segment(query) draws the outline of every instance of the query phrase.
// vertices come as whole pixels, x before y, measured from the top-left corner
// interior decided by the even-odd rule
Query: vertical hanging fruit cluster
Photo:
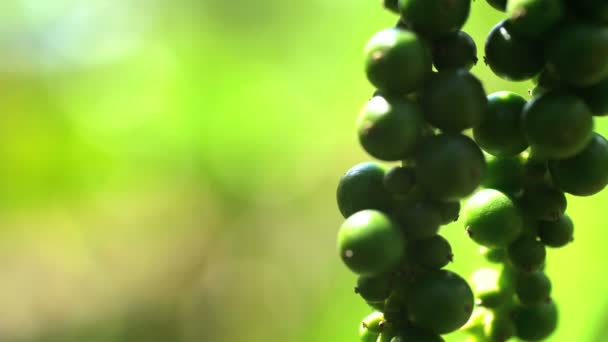
[[[551,282],[544,272],[546,247],[557,248],[565,246],[573,240],[573,222],[565,213],[567,202],[565,193],[577,196],[590,196],[602,190],[608,182],[608,141],[594,131],[594,116],[608,115],[608,2],[604,0],[487,0],[492,6],[507,13],[507,19],[499,23],[490,31],[485,44],[485,62],[498,77],[513,81],[534,80],[533,98],[528,102],[519,95],[509,92],[500,92],[488,96],[488,109],[481,124],[473,128],[473,137],[478,144],[487,154],[487,174],[482,183],[484,189],[475,193],[465,204],[464,225],[471,238],[483,247],[482,252],[489,261],[496,263],[498,269],[480,269],[471,278],[479,307],[465,329],[472,334],[471,341],[506,341],[513,336],[530,342],[544,340],[556,329],[558,320],[557,308],[551,296]]]
[[[593,115],[608,114],[608,4],[605,0],[487,0],[494,7],[508,12],[509,18],[492,29],[486,41],[484,61],[497,76],[510,80],[535,79],[534,99],[528,101],[518,94],[504,91],[487,96],[480,81],[468,71],[477,61],[477,48],[472,38],[461,30],[469,15],[472,0],[383,0],[384,7],[400,15],[396,26],[376,33],[365,46],[365,73],[370,83],[377,89],[361,110],[356,125],[360,144],[371,157],[398,165],[388,166],[373,161],[355,165],[341,178],[337,191],[338,206],[345,220],[338,232],[338,250],[343,263],[358,276],[355,291],[374,311],[361,322],[360,337],[363,342],[411,342],[443,341],[442,335],[461,329],[469,333],[473,342],[502,342],[514,337],[538,342],[548,336],[557,328],[557,309],[550,296],[551,284],[544,272],[546,247],[561,247],[573,240],[573,223],[566,214],[566,192],[584,197],[598,192],[608,184],[608,142],[593,130]],[[439,234],[441,226],[459,219],[460,201],[465,198],[463,229],[497,267],[480,269],[471,278],[473,289],[456,273],[442,269],[453,260],[451,244]]]

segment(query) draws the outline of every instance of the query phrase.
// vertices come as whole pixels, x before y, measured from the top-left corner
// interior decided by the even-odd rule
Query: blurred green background
[[[312,0],[304,2],[200,0],[1,0],[0,9],[0,304],[0,342],[117,341],[175,342],[204,341],[298,341],[356,342],[358,322],[369,310],[353,293],[354,278],[339,261],[334,242],[341,219],[334,200],[338,178],[352,165],[368,159],[357,144],[353,125],[358,111],[372,91],[362,72],[362,47],[372,34],[395,23],[397,18],[380,8],[379,1]],[[608,191],[593,198],[570,199],[569,212],[577,224],[576,243],[565,249],[549,252],[548,271],[554,282],[554,295],[561,310],[560,327],[550,341],[608,341],[608,277],[602,272],[607,256],[604,216],[608,208]],[[466,276],[484,263],[458,222],[442,230],[454,243],[456,258],[451,267]],[[476,39],[481,59],[485,35],[502,16],[483,1],[476,0],[466,30]],[[499,80],[481,63],[472,70],[483,80],[487,93],[505,89],[527,94],[528,83],[514,84]],[[598,131],[608,133],[604,120],[597,120]]]

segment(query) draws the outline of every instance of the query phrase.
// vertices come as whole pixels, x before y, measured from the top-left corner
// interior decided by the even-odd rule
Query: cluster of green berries
[[[361,322],[360,337],[362,342],[425,342],[444,341],[441,336],[462,328],[477,342],[503,342],[512,337],[533,341],[545,339],[557,326],[557,309],[550,296],[551,284],[544,271],[546,247],[561,247],[573,240],[573,223],[566,214],[566,193],[585,197],[601,191],[608,183],[608,141],[593,131],[593,115],[608,115],[608,6],[604,0],[488,0],[494,7],[508,11],[510,17],[493,29],[486,43],[484,60],[498,76],[511,80],[537,79],[535,97],[530,101],[510,91],[487,95],[480,81],[468,71],[477,63],[477,48],[472,38],[461,30],[469,15],[472,0],[383,0],[385,8],[401,15],[396,26],[376,33],[365,46],[365,70],[368,81],[377,89],[361,110],[356,124],[360,144],[370,156],[395,165],[367,162],[353,166],[340,180],[337,191],[337,204],[345,220],[338,232],[338,251],[343,263],[358,276],[355,291],[374,311]],[[478,270],[472,277],[473,288],[458,274],[444,269],[454,258],[450,243],[439,234],[441,226],[459,220],[461,200],[467,198],[463,220],[470,239],[482,246],[484,255],[498,267]]]
[[[567,203],[565,193],[578,196],[590,196],[602,190],[608,184],[608,140],[593,131],[594,117],[608,115],[608,1],[536,0],[487,1],[494,7],[508,13],[508,18],[495,26],[487,37],[485,48],[485,62],[498,77],[516,81],[533,79],[537,86],[530,92],[533,97],[529,102],[515,93],[501,92],[488,96],[488,110],[481,124],[473,128],[473,138],[487,154],[487,173],[482,183],[482,189],[469,198],[464,208],[464,223],[471,239],[482,246],[481,252],[498,267],[479,269],[471,278],[478,307],[464,329],[471,334],[470,342],[502,342],[514,337],[528,341],[540,341],[552,334],[557,327],[558,311],[551,295],[551,283],[544,271],[547,247],[560,248],[573,241],[574,222],[565,214]]]

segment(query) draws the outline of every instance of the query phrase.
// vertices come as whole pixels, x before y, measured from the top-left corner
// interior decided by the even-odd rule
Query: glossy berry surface
[[[369,100],[362,110],[357,122],[357,127],[359,140],[364,150],[374,157],[383,160],[392,161],[404,159],[412,154],[423,133],[423,124],[422,113],[416,104],[402,97],[384,97],[378,95]]]
[[[459,68],[469,70],[478,62],[477,51],[477,47],[472,37],[465,32],[461,31],[457,31],[438,38],[432,42],[432,51],[433,63],[436,69],[440,71]]]
[[[480,184],[485,172],[485,160],[483,154],[477,145],[468,137],[458,134],[440,134],[426,139],[419,145],[415,158],[417,164],[416,171],[416,178],[420,185],[432,195],[436,200],[453,201],[461,199],[471,194]]]
[[[521,81],[529,79],[538,74],[542,69],[545,63],[544,55],[542,49],[542,44],[514,32],[511,26],[507,21],[503,21],[492,28],[486,40],[485,47],[485,61],[496,75],[504,79],[512,81]]]
[[[453,260],[453,256],[452,249],[448,241],[440,235],[435,235],[435,236],[425,239],[414,241],[408,245],[407,249],[409,258],[409,260],[425,268],[432,269],[441,269]]]
[[[526,105],[523,110],[523,125],[524,133],[530,145],[535,152],[542,156],[554,159],[564,159],[575,155],[583,150],[592,137],[594,124],[591,111],[582,99],[569,93],[558,91],[543,94],[535,98]]]
[[[515,194],[520,191],[525,181],[525,160],[521,155],[502,157],[496,157],[489,155],[491,156],[486,156],[487,168],[484,178],[481,185],[486,188],[496,189],[506,194]]]
[[[397,266],[403,257],[405,246],[405,239],[399,228],[391,219],[381,212],[373,210],[364,210],[351,215],[342,225],[338,233],[338,251],[341,258],[348,268],[356,274],[372,276],[389,272]]]
[[[537,304],[527,305],[523,305],[517,308],[513,313],[513,321],[515,325],[516,335],[519,338],[528,341],[540,341],[546,338],[554,332],[557,327],[558,317],[557,308],[554,302],[552,300]]]
[[[422,100],[423,113],[427,121],[444,132],[450,132],[457,133],[463,130],[474,127],[482,121],[487,108],[487,101],[485,92],[481,83],[477,78],[467,71],[463,69],[456,69],[434,74],[424,88]]]
[[[557,221],[549,222],[539,222],[538,235],[542,243],[549,247],[557,248],[562,247],[572,242],[574,238],[574,225],[571,219],[568,215],[562,215]]]
[[[537,241],[535,237],[527,235],[523,235],[508,246],[507,251],[507,255],[509,260],[513,266],[522,271],[529,272],[540,269],[546,258],[546,252],[545,247],[541,242]]]
[[[431,53],[427,45],[413,32],[397,28],[391,28],[379,32],[370,39],[365,48],[365,69],[368,80],[377,88],[388,93],[406,94],[413,91],[422,86],[431,71],[432,65]]]
[[[469,15],[471,4],[471,0],[453,0],[449,1],[441,0],[399,0],[399,7],[403,20],[414,30],[429,36],[440,36],[448,33],[457,31],[463,26]]]
[[[374,302],[379,302],[387,299],[392,289],[393,277],[392,273],[388,273],[375,276],[360,276],[357,281],[357,284],[354,291],[361,296],[365,301]]]
[[[519,272],[515,281],[515,290],[518,298],[522,304],[531,304],[545,302],[550,300],[551,289],[552,287],[550,279],[541,271],[536,271],[534,272]]]
[[[519,210],[511,199],[502,192],[492,189],[484,189],[474,194],[466,203],[464,209],[464,224],[470,237],[477,243],[487,247],[494,248],[505,247],[516,239],[519,235],[523,228],[523,222],[521,214]]]
[[[438,231],[441,224],[441,214],[437,207],[431,203],[427,202],[417,202],[402,208],[398,208],[393,216],[400,225],[405,234],[408,239],[425,239],[434,236]]]
[[[475,140],[484,151],[496,156],[511,156],[516,155],[522,152],[528,147],[528,143],[524,134],[521,120],[523,109],[526,104],[526,100],[521,96],[515,93],[506,91],[502,91],[488,95],[487,99],[488,107],[479,125],[473,127],[473,135]]]
[[[565,211],[567,207],[567,200],[563,192],[550,186],[540,184],[534,186],[528,187],[525,191],[521,202],[524,210],[524,213],[537,220],[546,221],[555,221],[559,219]]]
[[[422,274],[413,281],[411,289],[411,296],[408,302],[408,314],[411,322],[422,329],[437,334],[443,334],[451,332],[459,328],[465,324],[471,315],[474,303],[473,293],[466,281],[456,274],[450,271],[441,270]]]
[[[340,180],[337,190],[337,202],[340,211],[345,218],[359,211],[366,209],[376,209],[382,211],[388,211],[391,207],[392,199],[390,193],[385,189],[383,181],[386,171],[386,167],[374,162],[364,162],[356,165],[347,171]]]
[[[571,194],[579,196],[589,196],[595,194],[604,189],[608,182],[608,141],[601,135],[595,133],[591,140],[581,152],[567,159],[549,161],[549,169],[556,184],[563,190]]]

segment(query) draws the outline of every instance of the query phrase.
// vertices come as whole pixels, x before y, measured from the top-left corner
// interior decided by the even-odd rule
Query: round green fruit
[[[478,62],[477,53],[477,49],[474,41],[470,35],[462,31],[458,31],[441,37],[434,41],[432,45],[432,49],[433,63],[438,71],[442,71],[452,69],[457,69],[459,68],[469,70]]]
[[[365,69],[368,80],[377,88],[388,93],[405,94],[420,88],[432,70],[432,62],[430,48],[413,32],[397,28],[391,28],[378,32],[367,43],[365,49]]]
[[[546,54],[548,61],[547,67],[556,73],[562,81],[575,86],[590,86],[608,78],[608,28],[604,25],[588,23],[577,23],[575,24],[566,26],[551,37],[547,44],[546,50]]]
[[[464,24],[469,16],[471,4],[471,0],[453,0],[449,1],[441,0],[399,0],[399,8],[403,19],[414,31],[422,33],[429,36],[441,36],[451,32],[458,31]]]
[[[528,341],[539,341],[543,340],[552,334],[557,327],[558,317],[557,307],[553,301],[546,301],[541,303],[529,305],[523,305],[517,308],[513,313],[513,319],[516,329],[516,336],[521,339]]]
[[[376,342],[380,334],[372,332],[368,329],[362,326],[359,329],[359,341],[362,342]]]
[[[403,97],[392,97],[374,96],[363,108],[357,121],[357,128],[359,140],[364,150],[372,156],[382,160],[395,161],[400,160],[412,155],[416,146],[423,134],[424,124],[422,114],[417,105]]]
[[[445,132],[450,132],[457,133],[461,131],[478,125],[482,120],[487,109],[487,101],[485,92],[481,83],[474,75],[463,69],[458,69],[441,72],[433,75],[425,86],[423,93],[422,102],[423,112],[426,120],[434,126]]]
[[[545,302],[550,299],[551,289],[551,282],[544,272],[540,271],[534,272],[519,272],[516,277],[515,286],[515,291],[521,303],[526,304],[531,304]]]
[[[540,221],[538,229],[538,235],[542,243],[549,247],[557,248],[565,246],[573,241],[574,225],[569,216],[564,214],[556,221],[552,222]]]
[[[484,189],[474,194],[466,203],[464,208],[465,226],[470,237],[476,242],[481,245],[492,248],[498,248],[506,246],[512,242],[518,237],[522,230],[523,224],[522,216],[519,210],[515,204],[508,196],[501,192],[493,189]]]
[[[514,30],[523,34],[531,36],[539,36],[551,29],[560,21],[564,12],[564,7],[563,0],[509,0],[507,4],[507,11]]]
[[[338,235],[338,249],[340,257],[349,269],[358,275],[377,275],[389,272],[398,266],[404,254],[405,244],[405,238],[397,225],[381,212],[374,210],[364,210],[354,214],[347,218],[340,228]]]
[[[525,170],[524,166],[525,160],[521,155],[502,157],[496,157],[489,155],[491,156],[486,156],[487,166],[487,170],[481,185],[485,188],[495,189],[508,194],[514,194],[520,191],[525,181]]]
[[[532,219],[543,221],[556,221],[563,215],[567,207],[567,200],[563,192],[549,186],[541,184],[536,184],[538,185],[528,187],[524,192],[521,204],[524,212]]]
[[[593,135],[593,121],[592,114],[583,100],[572,94],[560,91],[550,91],[535,98],[524,107],[523,114],[523,128],[527,139],[533,150],[540,156],[555,159],[564,159],[575,155],[582,151],[591,139]]]
[[[420,185],[424,189],[435,199],[445,201],[457,201],[471,194],[480,184],[486,169],[485,160],[482,152],[476,144],[469,138],[460,134],[440,134],[426,139],[420,144],[415,156],[416,168],[416,178]]]
[[[555,183],[563,190],[571,194],[579,196],[589,196],[600,192],[608,183],[608,141],[601,135],[594,133],[592,139],[580,153],[567,159],[549,161],[549,169],[553,178]]]
[[[519,270],[527,272],[531,272],[540,269],[545,261],[546,255],[545,246],[534,237],[529,235],[523,235],[507,247],[507,255],[510,262],[514,266]]]
[[[340,211],[345,218],[359,211],[366,209],[374,209],[387,212],[392,206],[392,201],[391,194],[385,189],[383,181],[385,176],[386,168],[378,163],[370,162],[364,162],[356,165],[347,171],[340,180],[337,190],[337,202]]]
[[[486,260],[492,263],[503,263],[506,259],[506,250],[503,248],[489,248],[482,246],[479,249],[480,253],[484,256]]]
[[[506,91],[503,91],[491,94],[487,97],[488,104],[487,109],[480,124],[473,128],[473,134],[475,141],[479,144],[482,149],[495,156],[514,156],[524,151],[529,146],[523,131],[521,118],[526,101],[523,97],[515,93]]]
[[[455,201],[451,202],[435,202],[436,206],[440,212],[441,220],[441,225],[445,225],[458,220],[459,216],[460,208],[461,206],[459,201]]]
[[[357,285],[355,288],[355,292],[359,294],[363,299],[369,302],[378,302],[386,300],[390,294],[392,289],[393,276],[390,272],[389,273],[376,276],[360,276],[357,281]]]
[[[382,328],[385,321],[384,316],[382,312],[374,312],[365,317],[361,323],[361,328],[365,328],[371,332],[377,334],[381,333],[383,329],[384,328]]]
[[[485,61],[496,75],[504,79],[512,81],[521,81],[529,79],[535,76],[541,71],[545,64],[544,55],[542,51],[542,45],[535,41],[517,34],[512,28],[509,22],[503,21],[493,27],[486,40],[485,47]]]
[[[400,224],[408,239],[425,239],[434,236],[439,230],[441,223],[441,218],[440,213],[436,206],[431,203],[423,202],[418,202],[407,206],[395,212],[394,216],[397,221]]]
[[[441,269],[453,260],[453,256],[452,249],[448,241],[440,235],[436,235],[427,239],[412,241],[409,243],[407,248],[408,252],[409,260],[425,268],[432,269]]]
[[[430,272],[422,274],[414,280],[411,286],[411,296],[408,302],[408,314],[410,322],[414,325],[426,331],[437,334],[445,334],[456,330],[465,324],[468,320],[473,310],[474,303],[474,299],[472,291],[466,281],[456,274],[449,271],[444,270]]]
[[[387,190],[392,193],[395,197],[399,198],[403,198],[407,196],[413,188],[415,184],[415,173],[412,167],[403,167],[397,166],[391,168],[384,177],[384,185]]]

